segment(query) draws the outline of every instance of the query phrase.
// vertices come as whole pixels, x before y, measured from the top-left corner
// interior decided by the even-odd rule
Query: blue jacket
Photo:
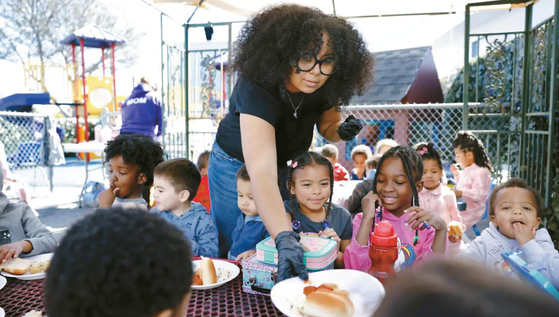
[[[259,216],[251,217],[246,217],[242,212],[237,221],[236,226],[232,234],[232,238],[233,242],[231,247],[230,254],[231,258],[236,258],[240,254],[249,250],[256,250],[256,244],[269,236],[270,236]]]
[[[191,242],[192,254],[194,256],[219,257],[218,240],[218,232],[213,219],[208,213],[204,206],[200,203],[192,202],[192,206],[190,210],[178,217],[170,211],[159,211],[156,206],[150,211],[158,214],[168,222],[173,224],[178,228],[183,231],[186,238]]]
[[[140,83],[133,90],[130,96],[126,99],[122,105],[121,114],[122,112],[122,122],[121,133],[137,133],[145,135],[153,139],[155,138],[154,130],[157,125],[158,129],[157,136],[162,135],[162,109],[160,100],[157,97],[155,92],[148,84]]]

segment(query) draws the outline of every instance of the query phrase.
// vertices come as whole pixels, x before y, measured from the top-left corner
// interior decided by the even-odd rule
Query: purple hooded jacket
[[[155,92],[148,84],[140,83],[133,90],[130,96],[126,99],[122,105],[122,126],[120,132],[123,133],[137,133],[145,135],[153,139],[162,134],[162,109],[160,100],[157,97]],[[154,132],[156,125],[158,128],[157,134]]]

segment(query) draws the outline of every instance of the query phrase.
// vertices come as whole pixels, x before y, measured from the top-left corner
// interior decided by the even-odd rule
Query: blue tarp
[[[18,94],[13,94],[2,99],[0,99],[0,111],[7,111],[30,112],[32,109],[32,105],[37,104],[50,104],[50,93],[16,93]]]

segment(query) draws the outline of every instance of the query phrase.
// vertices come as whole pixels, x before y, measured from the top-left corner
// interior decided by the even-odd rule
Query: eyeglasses
[[[317,59],[316,55],[308,55],[300,58],[295,66],[297,71],[310,72],[317,64],[319,65],[320,73],[328,76],[335,72],[335,60],[333,56],[328,56],[321,60]]]

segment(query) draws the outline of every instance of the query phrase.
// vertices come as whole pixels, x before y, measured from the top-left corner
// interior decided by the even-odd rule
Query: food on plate
[[[2,269],[8,273],[15,275],[22,275],[27,273],[34,274],[45,272],[51,262],[47,260],[45,261],[35,261],[19,258],[15,258],[17,259],[12,259],[1,265],[0,266],[0,271]]]
[[[21,317],[41,317],[43,316],[41,311],[37,311],[33,310],[26,313],[26,314]]]
[[[464,232],[463,231],[461,222],[455,221],[454,220],[449,222],[449,229],[448,233],[451,235],[453,235],[462,236]]]
[[[42,267],[41,267],[39,262],[33,262],[29,267],[28,271],[30,272],[28,273],[34,274],[42,272]]]
[[[193,285],[206,285],[213,284],[217,283],[217,276],[215,267],[213,262],[210,258],[202,257],[199,269],[195,272],[193,280]],[[202,284],[194,284],[194,282],[199,282],[198,277],[202,281]]]
[[[8,273],[16,275],[20,275],[25,274],[28,270],[32,263],[32,261],[24,259],[18,258],[14,258],[16,259],[11,259],[4,263],[5,264],[0,265],[0,268],[7,272]]]
[[[203,285],[203,282],[199,274],[194,274],[193,278],[192,285]]]
[[[305,287],[304,292],[306,296],[305,302],[300,312],[304,317],[351,317],[354,313],[354,307],[352,302],[349,298],[349,293],[345,290],[340,290],[336,284],[332,283],[325,283],[318,287],[310,286]]]

